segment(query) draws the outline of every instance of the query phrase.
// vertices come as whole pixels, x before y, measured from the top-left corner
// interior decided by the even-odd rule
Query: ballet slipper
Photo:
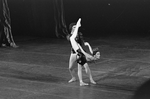
[[[89,81],[93,84],[95,84],[97,83],[93,80]]]
[[[80,86],[84,86],[89,85],[88,83],[80,82]]]
[[[77,81],[76,80],[76,78],[72,78],[72,79],[67,82],[69,83]]]

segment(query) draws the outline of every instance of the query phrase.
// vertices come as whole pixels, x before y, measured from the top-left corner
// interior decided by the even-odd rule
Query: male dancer
[[[82,66],[84,66],[85,70],[88,75],[90,79],[90,82],[94,84],[95,84],[97,83],[93,80],[90,69],[87,63],[87,59],[95,60],[94,59],[94,57],[90,55],[83,50],[81,46],[83,42],[84,41],[79,40],[78,29],[81,25],[81,19],[79,19],[76,25],[75,24],[72,28],[70,40],[72,47],[72,51],[70,56],[69,65],[69,70],[71,74],[72,78],[69,82],[77,81],[76,80],[76,79],[74,75],[75,74],[74,67],[75,69],[74,64],[77,60],[78,66],[78,73],[80,84],[80,86],[88,85],[88,84],[83,82],[82,77]],[[89,45],[88,43],[84,43],[86,46],[86,44]]]

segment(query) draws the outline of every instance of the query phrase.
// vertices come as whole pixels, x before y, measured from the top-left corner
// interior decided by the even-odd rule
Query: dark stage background
[[[63,0],[64,8],[64,17],[67,27],[72,22],[76,22],[80,16],[82,19],[82,26],[81,30],[84,34],[86,36],[97,36],[101,37],[106,36],[111,36],[115,35],[124,36],[149,36],[150,34],[150,1],[148,0]],[[11,22],[12,27],[12,31],[13,35],[24,35],[43,36],[48,36],[55,37],[55,31],[54,10],[54,5],[53,0],[8,0],[8,4],[10,9],[12,24]]]

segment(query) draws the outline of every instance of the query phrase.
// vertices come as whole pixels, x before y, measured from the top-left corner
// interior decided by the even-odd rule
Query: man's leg
[[[84,66],[85,70],[89,77],[90,81],[92,84],[96,84],[96,83],[93,79],[90,68],[89,67],[87,63],[85,63]]]
[[[82,65],[78,64],[78,74],[80,86],[84,86],[89,84],[88,83],[84,83],[82,77]]]

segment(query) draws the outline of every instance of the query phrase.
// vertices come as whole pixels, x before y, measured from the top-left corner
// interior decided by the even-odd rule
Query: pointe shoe
[[[97,83],[93,80],[89,82],[93,83],[91,84],[95,84]]]
[[[18,46],[14,43],[10,43],[10,46],[14,48],[18,48],[20,46]]]
[[[67,82],[69,83],[77,81],[75,80],[77,79],[73,78],[72,79]]]
[[[90,84],[82,82],[81,84],[80,82],[80,86],[85,86]]]

